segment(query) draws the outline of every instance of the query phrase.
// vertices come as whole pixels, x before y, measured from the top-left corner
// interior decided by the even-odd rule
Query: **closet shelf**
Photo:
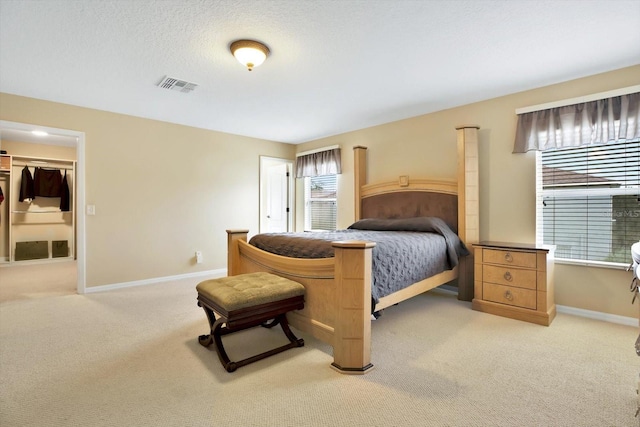
[[[25,222],[13,221],[11,224],[15,226],[30,226],[30,227],[43,225],[52,224],[65,224],[69,225],[70,223],[69,221],[59,220],[44,220],[46,221],[29,222]]]
[[[60,213],[65,214],[72,213],[72,211],[49,210],[15,210],[11,213],[17,214],[21,214],[42,213]]]

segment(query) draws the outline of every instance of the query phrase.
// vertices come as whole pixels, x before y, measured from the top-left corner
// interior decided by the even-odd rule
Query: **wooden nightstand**
[[[484,241],[474,245],[474,297],[471,307],[476,310],[548,326],[556,315],[553,280],[554,253],[555,247],[513,243]]]

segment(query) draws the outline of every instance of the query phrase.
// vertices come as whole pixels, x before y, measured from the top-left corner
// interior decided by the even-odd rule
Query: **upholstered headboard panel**
[[[457,195],[442,193],[422,191],[400,191],[398,192],[380,194],[363,198],[361,202],[361,218],[407,218],[423,216],[434,216],[443,219],[456,234],[458,230],[458,201]]]

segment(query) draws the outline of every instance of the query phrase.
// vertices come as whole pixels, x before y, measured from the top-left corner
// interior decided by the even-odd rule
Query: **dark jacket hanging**
[[[65,169],[64,179],[63,177],[62,181],[60,198],[61,196],[60,207],[60,211],[70,211],[70,192],[67,180],[67,174]]]
[[[37,167],[34,174],[34,181],[35,197],[61,197],[62,175],[59,169],[45,169]]]
[[[35,199],[34,185],[34,181],[31,174],[29,169],[26,165],[22,170],[22,176],[19,197],[19,201],[22,202],[26,199]]]

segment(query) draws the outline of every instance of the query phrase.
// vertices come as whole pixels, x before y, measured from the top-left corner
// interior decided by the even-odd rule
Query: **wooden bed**
[[[334,242],[335,258],[311,259],[290,258],[265,252],[247,243],[248,230],[228,230],[228,276],[252,272],[267,271],[302,283],[306,289],[304,310],[290,312],[287,316],[291,325],[332,346],[334,359],[331,366],[341,373],[362,374],[373,368],[371,361],[371,315],[372,249],[376,243],[361,241],[348,241]],[[406,218],[416,216],[438,216],[450,224],[467,246],[478,242],[478,172],[477,125],[457,127],[458,155],[458,181],[416,180],[403,176],[397,181],[366,185],[366,147],[354,147],[355,219],[368,218]],[[421,281],[380,299],[375,310],[380,310],[458,278],[458,298],[469,302],[473,297],[473,260],[471,255],[460,259],[458,267]]]

